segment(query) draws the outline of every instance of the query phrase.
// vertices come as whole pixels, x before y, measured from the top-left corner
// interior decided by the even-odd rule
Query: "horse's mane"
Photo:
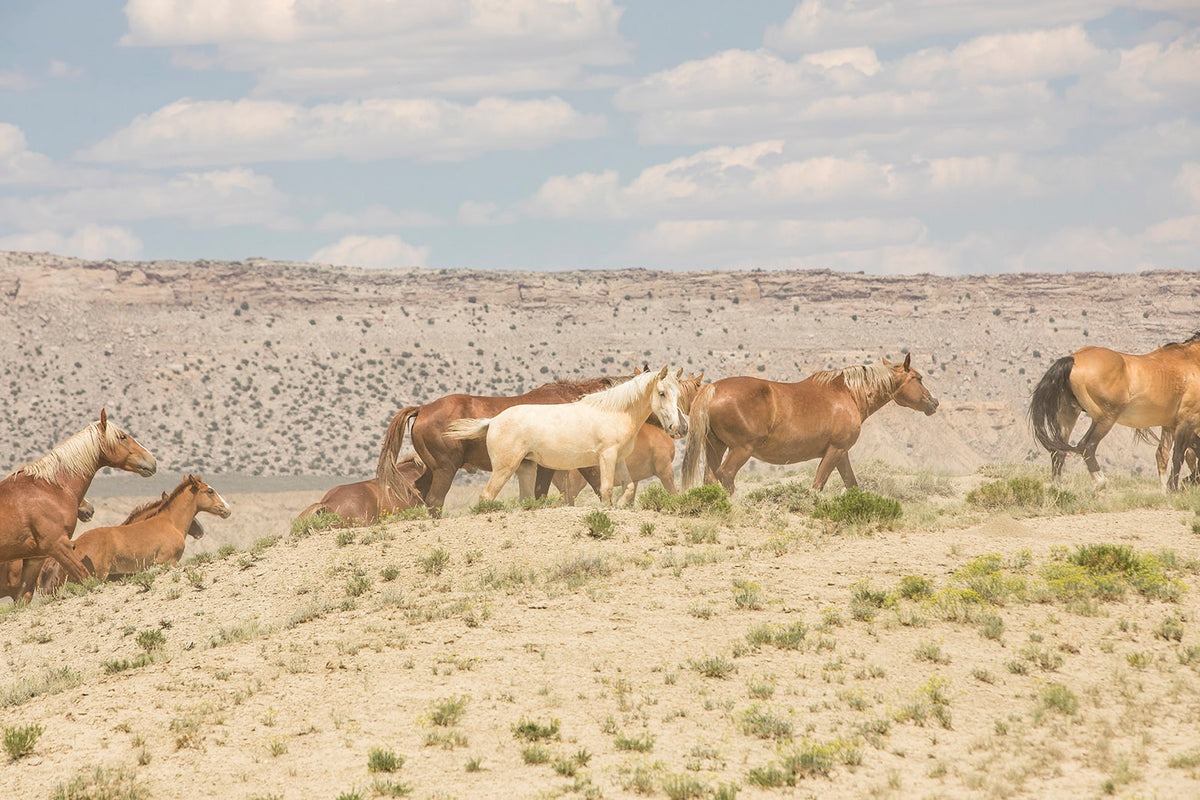
[[[1200,329],[1191,335],[1191,337],[1181,342],[1172,342],[1164,346],[1179,345],[1185,345],[1200,342]]]
[[[658,371],[641,373],[610,388],[584,396],[579,402],[588,404],[603,410],[619,410],[627,408],[645,391],[648,384],[658,376]]]
[[[26,464],[13,471],[12,475],[21,473],[56,484],[60,475],[65,472],[77,475],[94,474],[98,467],[102,444],[98,423],[93,423],[83,430],[75,434],[37,461]],[[117,446],[120,430],[110,423],[106,425],[103,444],[110,446]]]
[[[842,377],[848,391],[858,400],[864,400],[871,395],[880,392],[891,392],[896,388],[897,380],[892,367],[882,363],[862,365],[854,365],[840,369],[820,371],[810,376],[818,385],[827,385]]]
[[[126,518],[120,525],[126,525],[131,524],[136,516],[152,508],[156,511],[166,502],[166,498],[161,498],[157,500],[152,500],[135,507],[131,510]]]
[[[572,380],[562,379],[552,382],[556,385],[575,390],[581,394],[589,394],[612,387],[629,380],[630,377],[602,376]]]

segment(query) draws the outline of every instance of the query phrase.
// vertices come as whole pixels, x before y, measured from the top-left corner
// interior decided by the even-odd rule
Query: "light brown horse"
[[[570,403],[588,394],[609,388],[624,379],[603,377],[574,381],[562,381],[546,384],[516,397],[489,397],[460,394],[448,395],[424,405],[405,407],[394,416],[387,431],[381,458],[390,458],[394,464],[398,458],[407,426],[412,421],[411,437],[414,449],[429,472],[417,483],[427,506],[439,514],[455,475],[461,469],[491,471],[492,466],[485,443],[481,440],[464,440],[447,438],[444,434],[449,424],[460,419],[489,418],[512,406]],[[547,486],[551,477],[547,473],[545,479]]]
[[[28,591],[23,590],[23,583],[22,578],[25,565],[27,561],[35,561],[36,565],[30,564],[31,583],[41,569],[45,559],[20,559],[11,561],[0,563],[0,598],[7,597],[16,601],[20,599],[29,600],[32,595],[32,587],[27,587]],[[93,518],[95,510],[93,504],[84,498],[80,501],[77,511],[77,520],[81,522],[88,522]]]
[[[1053,479],[1061,475],[1067,453],[1081,454],[1096,486],[1106,483],[1096,456],[1097,446],[1116,424],[1139,429],[1162,427],[1156,457],[1161,485],[1171,489],[1177,488],[1179,472],[1191,434],[1200,429],[1200,331],[1183,343],[1171,343],[1143,355],[1132,355],[1098,347],[1086,347],[1053,363],[1040,380],[1031,397],[1029,416],[1036,440],[1051,453]],[[1077,444],[1071,445],[1068,440],[1081,413],[1087,412],[1092,424]]]
[[[853,366],[817,373],[797,383],[780,383],[749,377],[726,378],[703,387],[692,404],[691,425],[685,449],[682,480],[685,489],[695,486],[702,452],[706,459],[705,483],[720,482],[732,495],[736,473],[752,457],[774,464],[789,464],[821,458],[812,487],[820,492],[835,467],[847,488],[858,485],[847,453],[857,441],[864,421],[890,401],[932,416],[939,404],[925,387],[920,373],[911,367],[911,356],[907,354],[902,365],[884,360],[879,364]]]
[[[227,503],[214,489],[195,475],[188,475],[165,499],[153,504],[153,508],[141,507],[135,513],[150,510],[150,516],[119,526],[94,528],[81,534],[74,542],[76,553],[98,579],[105,580],[135,573],[154,565],[178,563],[184,552],[187,536],[192,530],[197,513],[204,511],[227,519],[231,512]],[[48,594],[54,591],[64,582],[60,572],[48,563],[39,587]]]
[[[74,551],[71,536],[75,529],[80,506],[97,470],[105,466],[137,473],[145,477],[153,475],[157,467],[154,457],[125,432],[108,422],[106,411],[101,410],[100,420],[71,437],[38,461],[22,466],[0,482],[0,562],[29,558],[22,572],[32,571],[36,559],[50,557],[59,562],[74,579],[81,580],[90,574]]]
[[[401,461],[394,470],[388,471],[386,480],[375,479],[337,486],[329,490],[320,501],[309,506],[297,515],[297,519],[319,513],[334,514],[352,522],[367,524],[375,522],[383,515],[412,508],[424,502],[416,483],[426,472],[424,466],[416,456],[409,456]]]

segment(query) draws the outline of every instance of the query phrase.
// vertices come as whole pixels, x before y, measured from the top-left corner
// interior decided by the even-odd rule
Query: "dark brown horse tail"
[[[1063,453],[1070,452],[1079,452],[1078,448],[1072,446],[1059,430],[1058,419],[1060,411],[1069,404],[1077,406],[1078,404],[1070,385],[1070,375],[1074,365],[1074,356],[1066,356],[1055,361],[1042,377],[1034,390],[1030,403],[1029,416],[1035,438],[1047,451]]]
[[[699,390],[692,402],[689,417],[689,424],[681,470],[681,483],[684,491],[692,488],[697,485],[697,478],[709,431],[709,408],[714,392],[714,384],[705,384]]]
[[[421,407],[417,406],[410,406],[402,409],[393,417],[386,432],[377,467],[376,481],[385,498],[391,487],[399,485],[402,479],[396,464],[403,445],[403,439],[409,423],[417,414]]]
[[[1134,430],[1134,440],[1155,446],[1160,443],[1160,437],[1149,428],[1139,428]]]

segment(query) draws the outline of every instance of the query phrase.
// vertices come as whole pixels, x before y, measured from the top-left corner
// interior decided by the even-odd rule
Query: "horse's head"
[[[911,368],[911,354],[906,354],[903,364],[894,364],[883,358],[883,363],[892,369],[897,378],[897,388],[893,394],[893,399],[898,405],[923,412],[927,415],[933,415],[940,404],[924,386],[922,376],[917,370]]]
[[[106,411],[102,408],[97,426],[99,435],[100,449],[100,465],[137,473],[144,477],[152,476],[156,471],[157,464],[154,456],[125,432],[108,422]]]
[[[197,511],[204,511],[218,516],[222,518],[228,518],[232,512],[225,500],[210,486],[196,476],[190,474],[188,477],[197,495]]]
[[[651,395],[651,410],[658,418],[664,430],[673,438],[680,438],[686,435],[688,426],[686,418],[680,411],[682,388],[679,379],[682,375],[682,368],[675,374],[671,374],[668,366],[664,366],[652,379],[654,386]]]

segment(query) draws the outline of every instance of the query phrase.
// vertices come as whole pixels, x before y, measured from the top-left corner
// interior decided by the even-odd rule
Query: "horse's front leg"
[[[812,488],[818,492],[823,489],[834,468],[838,467],[840,472],[841,463],[844,457],[849,469],[848,452],[831,444],[827,448],[821,460],[818,465]]]
[[[843,481],[845,489],[852,488],[858,486],[857,480],[852,468],[849,458],[848,450],[837,464],[838,471]]]
[[[80,583],[92,574],[83,563],[75,551],[74,545],[70,538],[71,530],[64,528],[55,531],[55,535],[45,538],[47,545],[46,550],[47,554],[58,562],[75,581]]]
[[[600,473],[600,498],[603,505],[612,505],[614,481],[618,463],[617,452],[615,448],[610,450],[603,451],[599,456],[598,468]]]

